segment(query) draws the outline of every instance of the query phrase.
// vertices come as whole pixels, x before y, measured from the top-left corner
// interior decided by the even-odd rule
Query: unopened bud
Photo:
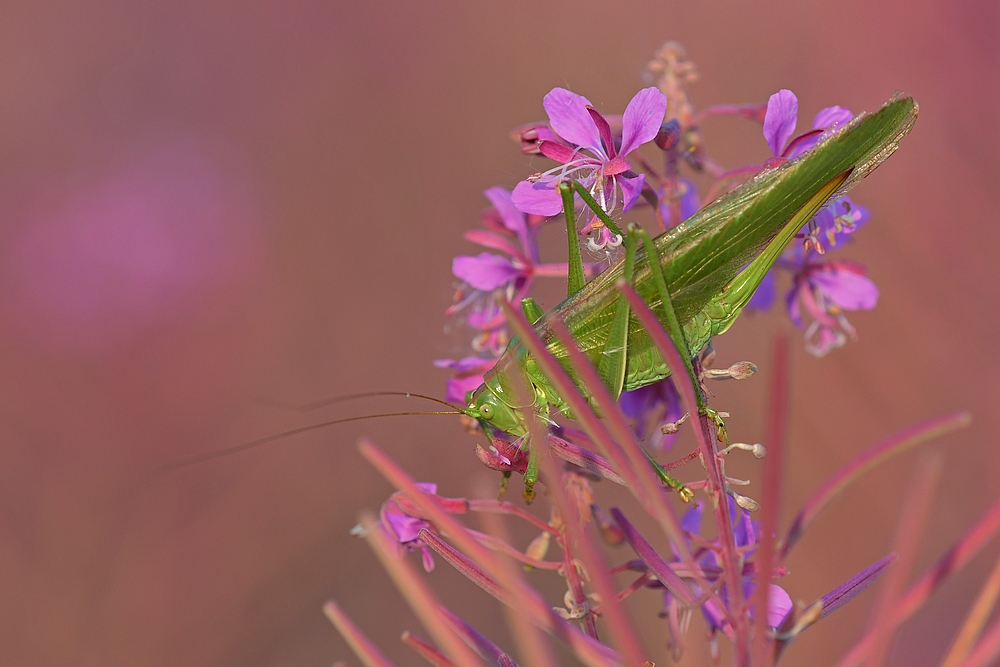
[[[604,542],[610,546],[617,546],[624,541],[624,535],[621,529],[604,511],[600,506],[595,504],[591,506],[591,511],[598,526]]]
[[[701,372],[704,379],[725,380],[729,379],[740,380],[747,379],[756,373],[757,369],[756,365],[748,361],[742,361],[736,363],[725,369],[707,369]]]
[[[753,499],[747,496],[735,493],[733,493],[733,498],[738,506],[750,512],[756,512],[760,509],[760,505]]]
[[[551,533],[548,531],[544,531],[531,541],[525,551],[525,555],[536,560],[543,560],[549,548],[551,540]]]
[[[662,123],[659,130],[655,136],[654,141],[658,147],[665,151],[673,150],[678,144],[681,135],[679,122],[675,119]]]
[[[679,430],[680,426],[689,418],[689,414],[685,413],[679,420],[665,424],[661,428],[661,433],[665,435],[676,434]]]

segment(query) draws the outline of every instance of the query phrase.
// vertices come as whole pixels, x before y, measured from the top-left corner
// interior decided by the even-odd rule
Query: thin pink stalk
[[[914,481],[903,505],[903,513],[898,527],[893,549],[897,556],[896,564],[888,573],[872,616],[872,635],[876,638],[868,654],[868,667],[879,667],[884,663],[895,630],[891,625],[889,612],[897,602],[915,561],[941,472],[941,461],[939,457],[925,457],[919,462]]]
[[[780,336],[775,339],[774,346],[767,428],[765,438],[767,453],[764,462],[763,486],[761,499],[762,507],[761,511],[762,541],[757,555],[754,600],[756,627],[752,649],[753,665],[764,667],[772,662],[769,657],[773,647],[769,633],[764,630],[768,627],[768,617],[770,586],[776,564],[776,537],[781,495],[781,486],[788,411],[788,345],[786,336]]]
[[[609,627],[612,642],[619,650],[628,665],[642,665],[649,654],[638,637],[635,624],[616,598],[617,589],[608,573],[609,566],[603,554],[581,520],[574,503],[568,496],[563,472],[555,463],[548,448],[543,446],[538,456],[541,471],[550,481],[549,490],[566,529],[563,542],[566,565],[565,574],[569,582],[579,581],[573,554],[574,550],[578,550],[594,587],[603,600],[603,612]],[[529,422],[529,437],[535,442],[546,442],[547,429],[538,418],[532,418]],[[572,582],[571,587],[577,604],[588,605],[581,587],[578,591]],[[593,627],[595,614],[588,608],[584,621],[587,628]],[[528,387],[521,387],[523,394],[527,394]],[[593,634],[596,638],[596,626]]]
[[[465,640],[468,645],[492,664],[503,664],[517,667],[513,660],[491,640],[445,607],[441,607],[440,612],[450,627]]]
[[[554,535],[558,535],[558,531],[548,524],[520,507],[509,502],[489,499],[473,499],[468,501],[469,511],[507,514],[514,515],[544,531],[548,532]]]
[[[653,578],[652,573],[648,571],[644,572],[635,580],[625,588],[618,592],[616,599],[620,602],[641,588]]]
[[[989,629],[979,641],[965,660],[961,663],[960,667],[986,667],[994,664],[998,656],[1000,656],[1000,618]]]
[[[808,526],[825,506],[848,486],[863,475],[890,458],[927,441],[968,425],[971,421],[971,415],[965,410],[929,420],[893,435],[868,450],[848,463],[828,478],[803,506],[788,531],[781,554],[782,561]]]
[[[563,574],[566,580],[570,594],[573,600],[574,606],[584,610],[584,615],[579,620],[585,633],[598,640],[594,615],[587,604],[582,580],[576,566],[571,536],[564,534],[562,542],[563,558]],[[560,478],[555,479],[549,478],[554,486],[562,483]],[[571,519],[563,518],[564,524]]]
[[[574,652],[584,663],[593,667],[609,667],[620,664],[620,658],[614,651],[584,634],[553,612],[549,605],[540,594],[523,581],[508,577],[500,563],[499,556],[482,545],[459,523],[436,503],[434,499],[416,486],[414,480],[370,441],[362,440],[359,448],[363,456],[398,489],[404,490],[423,512],[468,555],[484,569],[500,579],[500,583],[518,603],[517,611],[528,615],[533,623],[567,642]]]
[[[966,619],[956,637],[941,667],[957,667],[969,656],[980,633],[991,615],[1000,595],[1000,560],[998,560],[971,609]]]
[[[404,631],[401,637],[402,641],[413,649],[426,660],[435,667],[458,667],[450,659],[432,645],[414,635],[408,631]]]
[[[386,533],[386,529],[370,516],[360,522],[366,533],[366,539],[374,552],[411,608],[429,632],[436,643],[444,648],[445,653],[460,665],[483,667],[483,662],[443,620],[439,611],[441,604],[434,592],[401,555],[397,546]]]
[[[546,635],[535,625],[529,622],[520,611],[508,605],[504,605],[503,609],[509,626],[519,648],[522,661],[529,667],[558,667],[558,662]],[[483,518],[487,531],[498,540],[509,544],[510,540],[504,521],[498,515],[484,515]],[[500,557],[499,564],[507,580],[524,581],[522,572],[511,559]]]
[[[719,464],[714,427],[705,415],[699,415],[699,408],[693,387],[687,380],[683,359],[657,318],[637,293],[624,281],[619,281],[617,286],[627,300],[636,316],[660,352],[677,381],[676,385],[687,413],[700,418],[691,420],[697,436],[705,467],[717,526],[721,560],[731,609],[742,609],[743,595],[741,576],[741,560],[736,550],[726,490]],[[738,667],[749,664],[750,656],[748,625],[742,614],[729,614],[735,636],[735,660]]]
[[[353,622],[334,600],[326,602],[323,608],[326,615],[361,661],[367,667],[395,667],[392,663],[378,648]]]
[[[419,533],[419,539],[467,578],[499,601],[508,603],[512,602],[501,587],[473,561],[449,545],[432,532],[424,528]]]
[[[554,454],[561,459],[591,472],[595,472],[604,478],[621,485],[627,486],[626,480],[618,474],[604,458],[555,435],[549,434],[548,439],[550,448]]]
[[[472,534],[484,545],[496,551],[502,552],[524,564],[533,568],[548,570],[558,570],[564,564],[556,561],[546,561],[533,558],[518,550],[506,542],[489,535],[471,529],[467,529]]]
[[[646,539],[628,520],[618,508],[611,508],[611,514],[621,529],[626,540],[635,552],[657,577],[664,586],[689,606],[697,606],[698,600],[691,590],[681,579],[670,566],[655,550]]]
[[[899,600],[889,614],[890,621],[886,628],[895,629],[916,612],[947,577],[961,570],[1000,529],[1000,499],[998,499],[976,525],[971,529],[922,576]],[[874,632],[869,632],[837,663],[837,667],[852,667],[861,663],[870,650],[876,639]]]

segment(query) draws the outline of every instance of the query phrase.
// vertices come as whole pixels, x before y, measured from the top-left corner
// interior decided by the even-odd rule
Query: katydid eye
[[[493,410],[492,411],[492,406],[488,404],[484,404],[480,409],[480,412],[483,418],[487,419],[491,418]]]

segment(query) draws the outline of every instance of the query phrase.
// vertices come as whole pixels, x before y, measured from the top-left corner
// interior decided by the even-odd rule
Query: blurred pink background
[[[695,103],[760,102],[785,86],[800,96],[800,127],[827,105],[873,110],[900,88],[921,103],[919,122],[896,156],[853,193],[874,215],[849,255],[865,262],[883,294],[877,310],[852,317],[861,339],[819,361],[806,356],[794,331],[792,424],[784,521],[830,471],[874,442],[917,421],[963,407],[973,411],[974,427],[931,446],[944,456],[945,474],[916,567],[927,567],[1000,493],[997,324],[1000,287],[995,270],[1000,236],[1000,6],[994,2],[707,3],[703,2],[453,2],[395,3],[51,2],[7,2],[0,28],[0,561],[0,663],[7,665],[325,665],[352,656],[320,611],[332,596],[403,665],[418,662],[396,638],[415,622],[364,544],[348,535],[360,509],[376,509],[391,489],[356,455],[355,440],[369,434],[418,478],[437,480],[444,495],[464,495],[498,480],[471,455],[476,440],[450,418],[417,417],[342,425],[157,478],[156,466],[322,419],[419,406],[376,400],[304,416],[269,403],[304,403],[351,390],[400,389],[442,395],[446,373],[431,368],[432,359],[460,355],[459,339],[443,335],[453,255],[473,252],[460,233],[477,223],[487,186],[512,184],[537,167],[506,138],[511,127],[542,118],[541,97],[555,85],[570,87],[609,113],[620,112],[641,84],[641,69],[664,39],[681,40],[703,76],[691,91]],[[793,555],[785,585],[794,598],[811,601],[887,552],[915,460],[909,456],[868,477],[822,516]],[[717,392],[737,440],[761,440],[771,336],[792,326],[775,316],[747,318],[716,343],[722,360],[753,359],[763,368],[758,378]],[[903,629],[889,664],[932,664],[943,652],[997,552],[994,544]],[[829,664],[861,633],[875,596],[867,594],[806,633],[784,656],[785,665]],[[727,165],[768,157],[757,126],[721,118],[704,126],[712,155]],[[440,564],[431,578],[456,610],[503,641],[499,610],[476,589]],[[650,646],[661,647],[666,634],[652,593],[638,606]],[[686,662],[704,659],[695,628]],[[736,474],[760,474],[749,461]]]

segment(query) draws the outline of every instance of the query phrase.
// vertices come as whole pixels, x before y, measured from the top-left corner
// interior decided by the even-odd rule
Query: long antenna
[[[371,391],[366,392],[341,395],[302,405],[298,405],[270,399],[262,399],[262,402],[279,407],[305,412],[342,402],[371,397],[382,396],[397,396],[418,398],[431,401],[451,408],[458,411],[463,411],[462,408],[451,403],[437,398],[412,392],[394,391]]]
[[[290,436],[338,424],[383,417],[393,417],[413,415],[442,415],[465,414],[464,411],[420,411],[412,412],[385,413],[350,417],[320,423],[294,429],[256,440],[194,456],[164,465],[159,472],[164,473],[251,449]]]

